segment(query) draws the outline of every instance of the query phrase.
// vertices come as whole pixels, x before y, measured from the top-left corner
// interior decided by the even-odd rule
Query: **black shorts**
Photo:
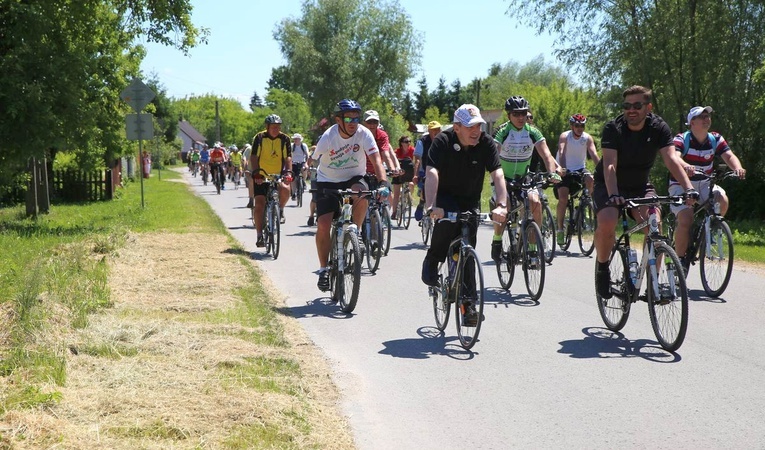
[[[293,179],[295,179],[301,175],[301,173],[302,169],[305,164],[304,162],[299,162],[301,163],[293,163],[292,165]]]
[[[403,175],[392,178],[392,184],[402,184],[406,182],[411,182],[413,178],[414,174],[414,165],[410,159],[399,160],[401,168],[405,171]]]
[[[340,207],[339,196],[328,193],[320,192],[316,192],[316,213],[318,217],[328,213],[338,214],[340,211]],[[347,181],[335,183],[329,182],[317,182],[315,187],[318,189],[337,189],[342,190],[351,188],[356,184],[363,184],[363,190],[369,190],[368,182],[366,181],[364,176],[356,176]]]
[[[614,206],[608,203],[609,197],[605,184],[596,181],[594,185],[594,190],[592,197],[596,212],[598,212],[606,207]],[[626,199],[640,197],[657,196],[654,186],[650,183],[646,183],[643,187],[631,189],[624,189],[619,186],[619,192],[622,197]]]
[[[268,191],[269,183],[268,181],[264,180],[262,184],[258,184],[253,181],[253,195],[254,197],[261,196],[266,196]]]
[[[560,188],[565,187],[569,189],[569,195],[573,195],[582,189],[585,178],[585,174],[590,174],[585,170],[582,172],[567,172],[562,178],[561,182],[553,185],[555,199],[559,199],[558,190]]]

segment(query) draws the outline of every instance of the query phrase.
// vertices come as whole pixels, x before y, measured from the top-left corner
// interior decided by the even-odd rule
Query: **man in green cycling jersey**
[[[538,153],[545,165],[548,172],[555,172],[559,182],[562,170],[557,164],[549,150],[544,137],[538,129],[528,123],[529,104],[522,96],[512,96],[505,102],[505,109],[508,115],[509,121],[500,126],[493,139],[501,146],[499,154],[506,182],[523,176],[527,173],[534,150]],[[491,252],[492,259],[496,262],[500,260],[502,249],[502,225],[495,224]],[[530,191],[528,197],[534,219],[537,224],[542,224],[542,211],[541,204],[538,194],[534,191]],[[499,198],[500,202],[505,203],[507,199]]]

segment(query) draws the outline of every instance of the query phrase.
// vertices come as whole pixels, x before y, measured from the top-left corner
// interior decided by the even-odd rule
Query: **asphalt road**
[[[478,234],[478,251],[483,260],[487,290],[485,314],[479,341],[470,352],[460,348],[452,317],[444,335],[435,330],[431,304],[419,277],[424,251],[416,221],[408,230],[394,229],[390,254],[384,258],[376,276],[363,272],[359,303],[352,316],[343,314],[316,287],[318,262],[315,251],[314,230],[306,225],[309,193],[301,210],[291,200],[286,209],[287,224],[283,225],[281,254],[276,261],[255,246],[255,234],[248,215],[246,189],[228,189],[217,195],[212,184],[207,186],[185,174],[195,192],[210,203],[221,219],[284,295],[285,313],[294,316],[328,357],[344,399],[343,405],[360,449],[545,448],[765,448],[765,301],[765,277],[762,271],[735,269],[730,286],[720,299],[705,298],[697,266],[692,267],[689,277],[691,299],[688,332],[685,342],[676,354],[665,352],[656,342],[644,302],[634,305],[629,321],[620,334],[605,329],[594,301],[593,259],[574,255],[559,254],[547,269],[547,280],[540,302],[530,301],[522,277],[516,279],[510,292],[501,290],[489,255],[490,227],[483,227]]]

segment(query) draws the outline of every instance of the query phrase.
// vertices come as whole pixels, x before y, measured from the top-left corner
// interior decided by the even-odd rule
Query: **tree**
[[[418,63],[421,44],[420,34],[414,31],[410,18],[395,0],[372,2],[357,0],[304,0],[301,17],[284,19],[277,27],[274,36],[287,63],[285,67],[288,75],[300,74],[289,80],[289,90],[300,93],[309,103],[311,111],[318,118],[331,113],[335,104],[342,98],[352,98],[364,105],[379,95],[392,99],[400,99],[403,95],[406,81],[412,68]]]
[[[283,122],[282,127],[282,131],[290,135],[297,132],[305,133],[309,130],[312,124],[312,119],[307,102],[300,94],[279,89],[270,89],[266,97],[266,105],[277,114],[280,116]]]
[[[421,120],[425,115],[426,110],[431,106],[432,106],[430,97],[430,93],[428,92],[427,81],[426,77],[423,75],[421,79],[418,81],[419,91],[415,95],[415,112],[416,120]]]
[[[439,80],[438,85],[436,89],[431,95],[431,99],[433,106],[437,107],[439,111],[443,114],[447,113],[449,101],[447,90],[445,77],[441,76]]]
[[[254,112],[257,108],[261,108],[265,105],[264,104],[262,100],[259,96],[256,91],[254,91],[249,104],[250,109]]]

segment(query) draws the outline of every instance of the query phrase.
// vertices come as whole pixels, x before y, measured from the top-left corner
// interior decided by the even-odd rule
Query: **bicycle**
[[[303,173],[301,173],[297,176],[296,183],[296,199],[297,207],[302,207],[303,203],[303,196],[305,189],[305,181]]]
[[[622,223],[622,234],[613,245],[609,258],[611,299],[604,299],[596,292],[599,312],[607,328],[615,333],[625,327],[632,304],[639,300],[648,302],[650,321],[659,344],[667,351],[674,352],[681,346],[686,334],[688,319],[688,300],[687,289],[680,261],[667,237],[661,235],[658,220],[658,205],[683,202],[683,197],[675,196],[635,198],[628,199],[619,212]],[[646,228],[650,230],[644,241],[642,259],[638,262],[636,251],[630,247],[630,235]],[[649,218],[629,228],[628,210],[642,205],[648,205]],[[639,295],[645,276],[647,280],[645,295]]]
[[[408,229],[412,218],[412,208],[411,191],[408,182],[404,182],[402,185],[397,207],[397,217],[396,219],[398,228],[404,227],[404,229]]]
[[[377,190],[373,190],[370,196],[361,234],[363,246],[363,252],[366,258],[367,266],[369,270],[372,274],[376,273],[383,255],[384,245],[384,237],[383,220],[381,213],[380,203],[377,197]]]
[[[263,213],[263,227],[262,234],[266,250],[266,254],[271,254],[274,261],[278,258],[280,250],[280,208],[279,187],[284,175],[269,174],[262,169],[259,171],[266,177],[268,185],[266,196],[266,204]],[[252,213],[251,217],[253,225],[255,227],[255,208],[252,208]]]
[[[232,176],[232,181],[234,185],[234,189],[237,190],[240,184],[241,178],[241,167],[239,166],[234,166]]]
[[[686,259],[692,264],[699,263],[702,286],[709,297],[717,298],[725,291],[732,275],[734,252],[734,246],[732,233],[724,217],[720,215],[720,205],[715,199],[713,189],[717,182],[729,178],[738,178],[735,172],[726,170],[728,166],[724,166],[711,176],[699,171],[690,179],[694,181],[708,180],[708,197],[705,202],[694,207],[694,221],[690,231],[690,237],[686,254]],[[666,222],[668,229],[667,233],[674,248],[675,215],[670,214]]]
[[[439,264],[438,271],[438,286],[429,286],[429,295],[432,299],[436,325],[439,331],[444,331],[448,323],[452,302],[455,306],[455,318],[458,336],[461,346],[465,349],[471,349],[478,339],[483,318],[484,298],[484,279],[480,260],[475,250],[470,243],[471,227],[478,218],[480,214],[470,211],[458,213],[453,212],[438,221],[461,222],[461,236],[451,241],[447,255],[447,261]],[[475,308],[477,319],[475,325],[465,323],[465,312],[471,306]]]
[[[528,197],[530,192],[536,190],[539,183],[544,183],[551,175],[546,173],[529,174],[519,179],[507,181],[508,199],[508,211],[507,220],[502,224],[502,249],[500,260],[495,263],[500,284],[504,290],[509,290],[513,282],[515,273],[515,266],[521,264],[528,293],[533,301],[537,301],[541,296],[544,287],[545,273],[545,266],[544,255],[539,253],[544,241],[539,227],[534,220],[531,211],[530,201]]]
[[[357,303],[360,285],[361,271],[361,259],[357,228],[352,219],[352,206],[349,200],[351,196],[370,194],[374,191],[354,191],[350,189],[342,190],[321,188],[323,189],[310,189],[309,192],[326,193],[337,196],[342,210],[333,218],[331,228],[331,248],[328,262],[330,273],[330,284],[331,300],[340,304],[341,310],[346,313],[351,313],[355,308]]]
[[[551,264],[555,256],[556,240],[556,222],[550,207],[548,198],[544,190],[551,185],[550,179],[546,179],[537,183],[537,190],[542,208],[542,219],[540,229],[543,240],[544,256],[546,264]]]
[[[208,182],[209,166],[207,163],[203,163],[201,167],[201,176],[203,180],[203,184],[206,186]]]
[[[199,163],[197,162],[192,162],[191,165],[191,172],[193,177],[196,177],[199,171]]]
[[[425,246],[427,246],[431,236],[432,236],[433,222],[431,218],[424,216],[420,222],[422,239]]]
[[[593,234],[596,227],[596,216],[593,203],[588,189],[582,182],[582,178],[585,174],[581,171],[570,172],[575,178],[581,189],[570,189],[569,199],[564,220],[564,243],[559,246],[562,251],[568,251],[575,232],[577,236],[580,250],[585,257],[591,255],[594,249],[594,238]],[[578,205],[574,205],[578,199]]]

